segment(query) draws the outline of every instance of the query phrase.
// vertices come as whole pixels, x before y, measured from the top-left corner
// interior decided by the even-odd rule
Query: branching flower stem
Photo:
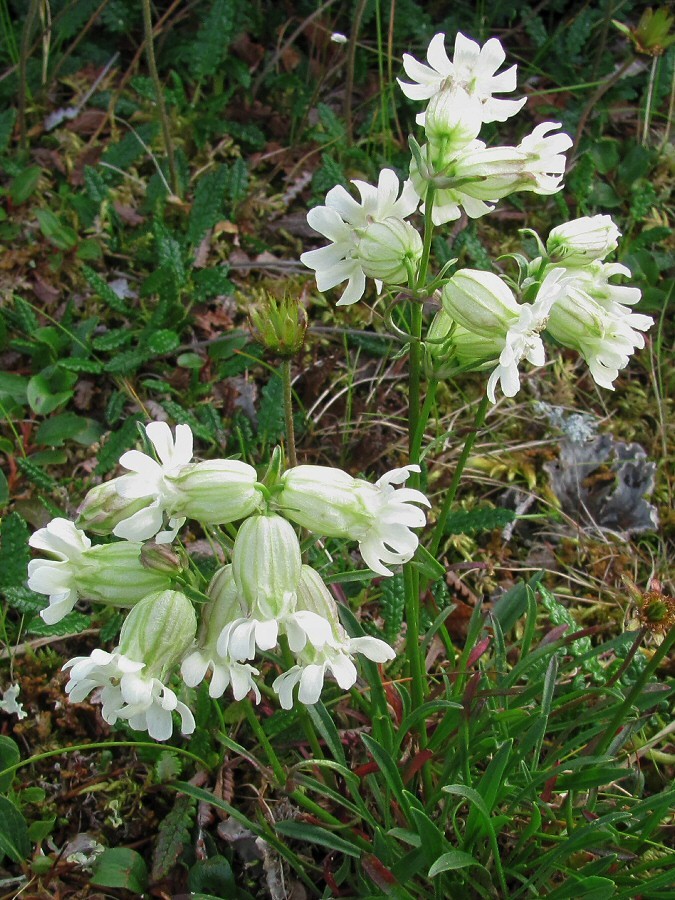
[[[433,201],[433,186],[429,185],[426,201],[423,250],[416,282],[414,286],[418,298],[412,301],[409,377],[409,459],[411,464],[420,464],[421,442],[427,419],[422,420],[422,413],[427,418],[432,404],[421,404],[422,338],[422,307],[420,299],[426,284],[434,225],[432,221]],[[419,574],[412,562],[404,566],[405,603],[406,613],[406,652],[411,679],[412,706],[417,709],[424,703],[426,695],[426,680],[420,638],[420,619]],[[427,796],[431,791],[431,775],[427,764],[421,770]],[[422,723],[419,730],[420,749],[425,749],[427,742],[426,726]],[[419,488],[419,475],[413,472],[410,481],[412,487]]]

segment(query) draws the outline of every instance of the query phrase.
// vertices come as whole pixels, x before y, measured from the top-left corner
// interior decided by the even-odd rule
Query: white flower
[[[333,42],[340,44],[345,44],[348,42],[348,38],[343,33],[335,32],[331,34],[330,39]]]
[[[197,641],[197,648],[184,659],[181,665],[181,673],[184,681],[191,688],[201,683],[210,669],[212,674],[209,686],[209,695],[213,698],[221,697],[228,686],[232,686],[232,692],[235,700],[242,700],[252,690],[260,703],[260,692],[253,678],[260,671],[249,665],[240,662],[228,655],[221,655],[217,648],[218,639],[224,628],[234,620],[240,620],[245,609],[232,575],[232,566],[228,565],[219,570],[212,580],[207,592],[213,599],[202,608],[200,625]]]
[[[358,301],[364,293],[366,275],[358,254],[359,242],[366,227],[375,222],[383,222],[388,219],[406,219],[418,206],[418,198],[410,182],[406,182],[401,189],[397,175],[391,169],[382,169],[376,187],[359,180],[353,181],[361,197],[360,204],[340,185],[331,189],[326,196],[326,205],[316,207],[309,211],[307,219],[310,226],[332,242],[330,245],[301,254],[301,261],[310,268],[315,270],[318,290],[323,292],[345,281],[349,282],[337,305],[349,305]],[[378,280],[376,289],[381,290],[381,284]]]
[[[545,122],[536,126],[532,133],[524,138],[517,149],[525,156],[525,172],[530,182],[519,185],[518,190],[529,190],[539,194],[547,195],[555,193],[561,189],[566,163],[565,152],[573,146],[573,139],[564,132],[552,134],[553,130],[561,127],[561,123]]]
[[[418,121],[422,116],[427,140],[434,144],[443,143],[443,153],[455,152],[465,147],[477,138],[482,125],[481,112],[481,104],[478,98],[469,94],[460,87],[449,90],[445,90],[435,94],[431,99],[425,113],[418,117]]]
[[[336,603],[318,572],[308,566],[304,566],[298,592],[298,611],[286,619],[284,626],[289,639],[289,647],[296,657],[297,664],[277,678],[272,686],[279,695],[282,708],[289,709],[293,706],[293,688],[299,683],[298,699],[305,704],[315,704],[319,699],[326,673],[330,672],[343,690],[348,690],[356,682],[357,672],[353,662],[353,655],[359,653],[380,664],[395,657],[395,651],[383,641],[372,637],[349,638],[339,621]]]
[[[139,731],[147,731],[152,738],[159,741],[168,740],[173,730],[172,712],[176,711],[181,716],[181,730],[183,734],[191,734],[195,727],[194,717],[188,707],[176,698],[175,693],[158,679],[143,673],[144,663],[127,657],[119,652],[108,653],[96,648],[89,657],[77,657],[68,661],[63,668],[72,670],[65,690],[71,702],[82,702],[94,689],[101,688],[102,715],[105,721],[114,726],[118,719],[126,719],[132,728]]]
[[[119,645],[111,654],[96,648],[89,657],[77,657],[67,662],[63,669],[71,669],[66,691],[72,702],[80,702],[95,688],[101,687],[102,716],[111,725],[119,719],[125,719],[133,729],[148,732],[155,740],[168,740],[173,730],[172,711],[180,714],[182,734],[190,734],[195,728],[194,718],[188,707],[180,701],[166,683],[175,667],[193,643],[197,625],[193,606],[184,594],[167,590],[147,596],[134,607],[123,624]]]
[[[514,397],[520,388],[519,364],[523,358],[535,366],[542,366],[545,361],[545,350],[540,335],[547,324],[551,309],[561,292],[561,279],[565,273],[563,269],[553,269],[546,277],[540,288],[535,303],[521,305],[518,319],[509,328],[504,338],[504,346],[499,357],[499,363],[490,376],[487,387],[487,394],[490,401],[496,403],[495,388],[499,382],[505,396]]]
[[[19,720],[26,718],[27,714],[23,708],[22,704],[16,701],[20,690],[19,684],[13,684],[6,688],[3,692],[2,700],[0,700],[0,711],[10,715],[15,714]]]
[[[513,91],[516,87],[516,65],[499,74],[495,74],[505,59],[505,53],[499,41],[494,38],[489,39],[483,47],[458,32],[456,36],[453,61],[448,58],[444,45],[445,34],[439,33],[432,38],[427,51],[428,66],[419,62],[409,54],[403,55],[403,66],[412,83],[397,79],[404,94],[412,100],[426,100],[443,91],[448,91],[458,87],[479,100],[482,122],[504,121],[518,112],[525,105],[526,99],[515,101],[494,97],[493,94]],[[423,123],[418,116],[419,125]]]
[[[567,266],[579,266],[593,260],[602,260],[617,247],[621,233],[609,215],[595,215],[582,217],[557,226],[549,234],[546,246],[549,255],[558,263]]]
[[[547,329],[560,344],[577,350],[584,358],[596,383],[611,390],[620,370],[626,366],[635,349],[644,347],[645,341],[643,333],[653,325],[652,317],[632,312],[625,304],[635,304],[640,298],[640,289],[610,284],[608,279],[617,274],[631,274],[625,266],[596,261],[585,268],[565,269],[565,276],[561,281],[562,291],[551,311]]]
[[[287,518],[317,534],[358,540],[362,558],[371,569],[381,575],[388,576],[392,574],[385,565],[405,563],[411,559],[418,547],[418,537],[410,529],[423,527],[426,521],[424,512],[412,504],[418,503],[431,506],[426,497],[418,490],[403,488],[396,490],[394,486],[405,482],[412,471],[420,471],[418,466],[408,466],[392,470],[377,481],[375,485],[360,479],[355,479],[342,470],[318,466],[299,466],[286,471],[281,480],[283,488],[275,499],[279,509]]]
[[[132,606],[147,595],[167,587],[169,582],[165,575],[145,568],[140,561],[141,544],[131,542],[123,542],[92,547],[89,538],[69,520],[56,517],[45,527],[35,532],[29,540],[30,546],[50,554],[57,559],[32,559],[28,566],[28,588],[49,596],[49,606],[39,613],[47,624],[55,624],[71,611],[79,598],[114,606]]]
[[[232,553],[232,570],[235,583],[252,617],[263,621],[280,619],[294,604],[302,565],[300,546],[296,532],[287,520],[276,514],[252,516],[244,521],[238,531]]]
[[[177,495],[167,476],[176,475],[191,462],[193,451],[193,436],[189,426],[182,424],[176,426],[174,442],[169,426],[163,422],[152,422],[145,427],[148,438],[154,447],[160,462],[137,450],[127,451],[120,459],[120,464],[133,472],[116,480],[117,492],[126,499],[152,498],[152,503],[116,525],[112,532],[117,536],[131,540],[145,540],[154,536],[156,543],[171,543],[184,522],[186,517],[169,517],[167,530],[162,531],[165,510],[170,508]]]

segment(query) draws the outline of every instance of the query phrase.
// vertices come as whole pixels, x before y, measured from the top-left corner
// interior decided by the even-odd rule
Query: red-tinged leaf
[[[540,798],[544,803],[550,803],[552,798],[553,793],[557,780],[558,776],[554,775],[549,779],[546,782]]]
[[[389,704],[394,712],[394,723],[397,728],[400,724],[403,716],[403,707],[400,693],[391,682],[386,682],[384,686],[388,704]]]
[[[487,636],[476,644],[470,654],[467,662],[467,666],[470,667],[475,664],[480,657],[484,654],[490,645],[492,638]]]
[[[340,897],[342,894],[333,876],[333,868],[332,864],[333,860],[333,854],[329,854],[324,858],[323,865],[323,877],[333,897]]]
[[[355,775],[360,778],[364,777],[367,775],[372,774],[379,771],[379,768],[376,762],[371,762],[364,764],[357,767],[353,770]]]
[[[366,873],[377,886],[379,888],[385,891],[390,888],[398,884],[394,875],[378,858],[371,854],[365,854],[361,860],[363,868]]]
[[[549,644],[554,643],[564,636],[566,631],[570,628],[569,624],[565,623],[554,627],[544,636],[539,645],[540,646],[545,646]]]
[[[404,783],[408,783],[413,777],[433,756],[433,751],[426,749],[415,754],[404,770],[403,777]]]

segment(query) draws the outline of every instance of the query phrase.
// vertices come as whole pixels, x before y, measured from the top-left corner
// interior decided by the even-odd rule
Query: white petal
[[[153,537],[162,526],[163,522],[163,513],[158,500],[150,506],[138,511],[128,518],[118,523],[113,530],[113,535],[132,541],[143,541]]]
[[[339,306],[351,305],[361,299],[365,290],[365,275],[359,267],[351,276],[347,287],[336,305]]]
[[[123,467],[128,469],[133,472],[153,478],[161,477],[161,468],[159,464],[156,460],[138,450],[131,450],[124,453],[120,458],[119,462]],[[119,491],[119,481],[118,484],[118,493]],[[152,423],[156,425],[161,423]]]

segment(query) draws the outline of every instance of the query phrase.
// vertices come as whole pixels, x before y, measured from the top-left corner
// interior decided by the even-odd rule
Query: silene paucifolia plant
[[[300,257],[314,271],[319,292],[344,285],[338,307],[361,301],[370,279],[385,299],[385,319],[409,360],[409,460],[372,483],[333,467],[296,464],[288,388],[286,455],[277,449],[265,473],[237,459],[194,460],[191,427],[152,421],[144,427],[145,451],[129,450],[118,461],[127,472],[88,491],[75,522],[58,517],[32,535],[29,544],[43,555],[30,561],[28,587],[50,598],[41,615],[47,624],[59,622],[81,598],[127,611],[117,645],[66,662],[68,699],[78,703],[98,690],[105,722],[122,721],[160,741],[170,738],[177,723],[186,736],[194,732],[193,689],[208,679],[208,693],[217,700],[229,690],[235,700],[276,694],[283,709],[318,703],[327,675],[346,691],[357,682],[357,656],[382,665],[395,658],[395,649],[379,637],[350,635],[341,619],[335,598],[320,570],[303,562],[308,546],[333,537],[355,545],[371,573],[386,578],[404,566],[407,662],[413,705],[420,707],[428,693],[420,643],[420,583],[435,558],[468,452],[464,453],[437,511],[421,489],[420,462],[430,463],[422,444],[438,381],[470,371],[486,372],[484,395],[475,420],[478,429],[499,393],[511,399],[520,391],[522,366],[542,367],[551,348],[562,346],[579,352],[597,385],[610,390],[653,320],[632,310],[641,292],[617,281],[631,272],[608,258],[618,246],[619,232],[609,215],[587,216],[555,226],[546,237],[528,232],[537,255],[511,254],[515,274],[461,268],[450,274],[455,259],[434,273],[430,254],[435,234],[463,214],[473,219],[489,215],[503,198],[524,190],[546,196],[561,190],[571,139],[556,122],[541,122],[516,145],[487,145],[480,137],[484,124],[502,123],[521,112],[526,100],[507,97],[516,89],[516,65],[500,71],[506,55],[498,39],[481,46],[459,33],[450,59],[441,33],[429,43],[426,63],[404,54],[401,92],[424,106],[416,117],[424,138],[410,137],[410,176],[403,183],[393,169],[383,168],[375,185],[353,181],[359,199],[340,185],[329,190],[324,204],[309,210],[307,221],[329,243]],[[255,323],[276,349],[301,346],[305,322],[292,302]],[[180,538],[186,523],[197,523],[223,563],[207,584]],[[270,687],[264,684],[261,663],[271,661],[278,672]],[[424,303],[436,304],[434,320],[425,323]],[[419,539],[428,517],[435,524],[429,539]],[[95,545],[86,533],[106,538]]]

